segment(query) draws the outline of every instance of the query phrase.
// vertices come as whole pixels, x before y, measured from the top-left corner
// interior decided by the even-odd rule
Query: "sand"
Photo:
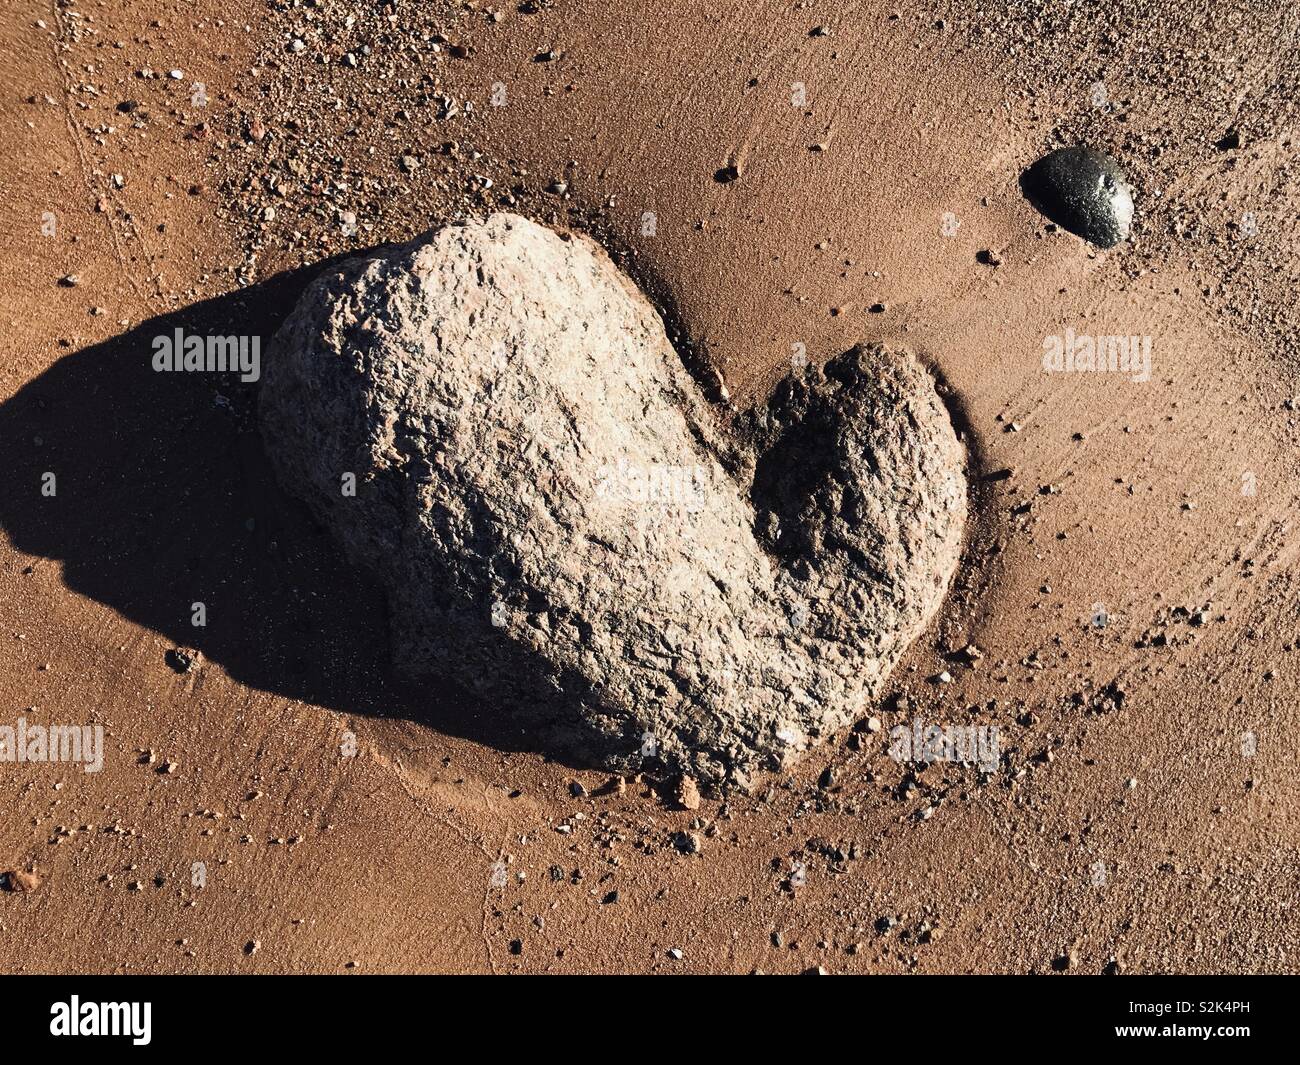
[[[1,762],[0,965],[5,971],[256,972],[1278,972],[1295,970],[1297,633],[1295,575],[1296,215],[1294,11],[1154,2],[1103,13],[1034,4],[824,7],[758,3],[490,7],[291,8],[112,3],[16,6],[3,28],[6,233],[3,274],[0,725],[103,727],[103,769],[66,762]],[[944,607],[854,726],[789,769],[722,796],[696,796],[549,761],[504,714],[445,684],[407,685],[389,673],[384,599],[275,482],[255,430],[256,383],[227,374],[153,372],[152,341],[175,332],[268,338],[321,263],[495,207],[595,236],[655,300],[684,359],[740,412],[764,399],[797,357],[821,364],[862,340],[908,347],[936,371],[975,465],[964,559]],[[1020,170],[1051,149],[1078,142],[1106,151],[1132,176],[1136,209],[1131,240],[1103,252],[1049,226],[1019,192]],[[889,754],[928,726],[998,730],[997,768],[940,760],[921,769]],[[1126,369],[1087,371],[1063,352],[1116,351],[1121,336]]]

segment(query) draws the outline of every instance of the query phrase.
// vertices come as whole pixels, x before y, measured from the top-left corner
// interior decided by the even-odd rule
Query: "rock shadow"
[[[306,286],[328,263],[275,276],[254,286],[151,319],[118,336],[66,356],[0,406],[0,524],[19,550],[61,563],[65,585],[218,664],[243,685],[350,714],[411,719],[496,748],[556,754],[535,731],[500,707],[487,707],[454,682],[408,681],[392,671],[386,601],[376,582],[347,563],[328,535],[276,481],[256,427],[257,383],[242,383],[236,373],[156,372],[152,366],[154,337],[184,334],[260,337],[263,375],[273,335]],[[171,654],[158,657],[157,670],[174,669],[183,661]],[[206,626],[192,625],[194,603],[204,603]]]

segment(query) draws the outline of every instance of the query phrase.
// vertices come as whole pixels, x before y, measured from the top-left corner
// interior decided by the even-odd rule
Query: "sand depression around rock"
[[[860,347],[784,381],[768,405],[724,429],[672,348],[653,307],[595,244],[500,212],[328,270],[312,284],[276,338],[261,395],[262,434],[281,480],[327,526],[352,562],[373,571],[388,595],[395,663],[407,675],[454,678],[484,696],[493,710],[521,717],[541,747],[588,763],[629,768],[653,753],[669,765],[714,781],[777,765],[858,716],[941,602],[958,559],[967,502],[962,450],[928,371],[907,352]]]

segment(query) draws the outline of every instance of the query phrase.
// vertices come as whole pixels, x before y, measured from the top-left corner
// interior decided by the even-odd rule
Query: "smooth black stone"
[[[1102,248],[1111,247],[1128,238],[1133,212],[1132,189],[1118,163],[1108,155],[1088,148],[1072,147],[1053,151],[1030,166],[1021,176],[1021,189],[1038,210],[1055,223]]]

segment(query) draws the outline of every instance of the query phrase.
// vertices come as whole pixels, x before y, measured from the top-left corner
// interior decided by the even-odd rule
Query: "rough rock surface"
[[[775,766],[856,717],[940,603],[959,556],[966,504],[962,451],[928,372],[906,352],[858,348],[782,384],[770,405],[743,418],[743,432],[724,431],[668,341],[656,311],[596,245],[578,236],[564,237],[515,215],[494,214],[328,270],[312,284],[276,338],[261,397],[261,429],[280,478],[328,526],[351,560],[374,571],[390,599],[395,661],[409,675],[453,676],[535,730],[538,746],[592,764],[632,768],[649,756],[710,781]]]

